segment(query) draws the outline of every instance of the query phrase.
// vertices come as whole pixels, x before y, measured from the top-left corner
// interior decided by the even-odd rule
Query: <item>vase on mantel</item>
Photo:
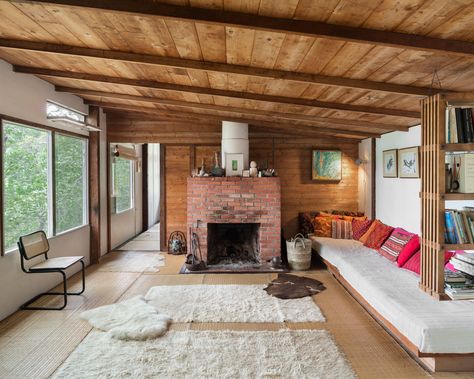
[[[225,176],[224,175],[224,170],[221,166],[220,168],[218,157],[218,152],[215,152],[214,161],[215,159],[214,166],[211,170],[211,172],[212,176],[219,177]]]

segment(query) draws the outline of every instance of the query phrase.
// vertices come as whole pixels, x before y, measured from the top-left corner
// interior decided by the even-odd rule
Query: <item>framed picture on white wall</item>
[[[383,177],[386,178],[395,178],[398,176],[397,163],[397,149],[390,149],[392,150],[387,150],[383,151]]]
[[[399,178],[420,178],[419,155],[419,147],[408,147],[410,148],[399,149],[398,154]]]

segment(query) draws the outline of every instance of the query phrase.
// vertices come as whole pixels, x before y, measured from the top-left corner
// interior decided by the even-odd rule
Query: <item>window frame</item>
[[[5,207],[4,186],[4,124],[8,123],[17,125],[23,127],[45,130],[48,132],[48,227],[48,238],[53,238],[64,235],[90,225],[89,200],[90,195],[89,190],[89,136],[73,132],[66,130],[62,130],[36,123],[2,114],[0,114],[0,178],[1,182],[0,189],[0,209],[1,213],[0,218],[0,257],[13,253],[18,250],[16,246],[6,251],[4,244],[4,211]],[[56,200],[55,195],[56,191],[55,170],[55,137],[56,133],[84,140],[85,144],[84,159],[83,163],[84,171],[84,193],[85,195],[83,200],[84,212],[83,224],[58,233],[56,231]]]

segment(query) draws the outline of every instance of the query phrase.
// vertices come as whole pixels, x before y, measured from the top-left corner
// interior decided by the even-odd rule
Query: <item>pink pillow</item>
[[[379,251],[381,255],[393,262],[395,262],[405,246],[411,239],[415,235],[401,228],[396,228],[382,246]]]
[[[402,267],[420,248],[419,236],[415,234],[405,246],[398,257],[397,260],[398,267]]]
[[[421,253],[419,249],[405,264],[402,268],[409,270],[416,273],[416,274],[420,275],[420,271]],[[446,265],[454,254],[453,252],[445,252],[444,262],[445,264]]]

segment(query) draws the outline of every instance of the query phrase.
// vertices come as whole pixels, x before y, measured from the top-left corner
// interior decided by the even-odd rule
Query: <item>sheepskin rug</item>
[[[159,314],[157,310],[146,302],[142,296],[137,296],[128,300],[110,305],[103,306],[83,312],[80,317],[88,322],[94,327],[106,332],[112,338],[124,340],[144,340],[158,337],[164,334],[168,330],[168,325],[171,321],[170,317],[164,314]]]
[[[106,333],[95,331],[90,333],[56,372],[54,378],[194,378],[329,378],[356,378],[355,373],[336,345],[328,331],[322,330],[239,331],[170,331],[162,338],[145,341],[123,341],[111,339]]]
[[[265,323],[294,322],[324,322],[325,319],[320,310],[311,297],[284,300],[268,295],[263,289],[265,285],[175,285],[173,286],[160,286],[152,287],[145,296],[147,302],[161,312],[170,315],[174,322],[246,322]]]

